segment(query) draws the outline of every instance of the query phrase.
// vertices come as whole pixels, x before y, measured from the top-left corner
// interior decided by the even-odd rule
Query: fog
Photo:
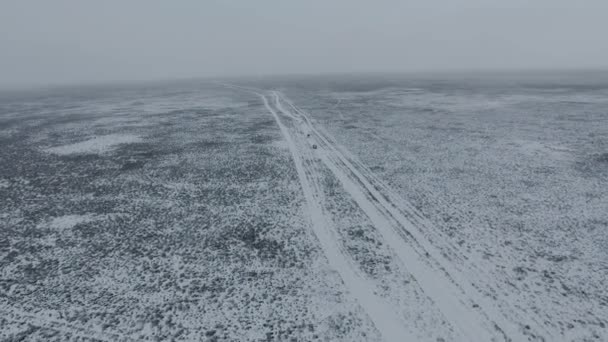
[[[0,5],[0,84],[4,86],[223,76],[345,72],[389,72],[506,69],[608,68],[608,0],[571,1],[561,0],[511,1],[485,0],[454,0],[450,1],[394,0],[369,1],[365,0],[299,1],[260,0],[256,1],[198,0],[165,1],[153,0],[125,0],[87,1],[77,0],[29,1],[3,0]]]

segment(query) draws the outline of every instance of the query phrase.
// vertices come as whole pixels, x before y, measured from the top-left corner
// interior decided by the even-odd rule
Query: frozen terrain
[[[105,86],[0,93],[0,341],[133,341],[138,340],[227,341],[608,341],[608,84],[608,74],[544,74],[520,76],[490,75],[345,76]]]

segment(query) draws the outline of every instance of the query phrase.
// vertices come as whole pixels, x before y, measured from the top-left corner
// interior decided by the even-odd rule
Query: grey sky
[[[502,68],[608,68],[608,0],[378,0],[316,0],[298,1],[276,0],[103,0],[0,0],[0,85],[11,85],[175,78],[208,76],[301,73],[440,70]]]

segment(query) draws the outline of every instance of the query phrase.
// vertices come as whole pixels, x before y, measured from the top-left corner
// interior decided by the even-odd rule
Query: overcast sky
[[[445,70],[503,68],[608,68],[608,0],[602,0],[311,0],[102,0],[0,0],[0,85],[14,85],[223,76],[301,73]]]

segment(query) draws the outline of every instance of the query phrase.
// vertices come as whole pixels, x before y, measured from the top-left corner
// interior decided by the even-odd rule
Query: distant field
[[[280,341],[562,341],[608,341],[608,86],[608,76],[582,74],[526,76],[355,76],[280,78],[263,81],[197,82],[70,88],[0,93],[0,341],[64,340],[121,341],[139,340]]]

